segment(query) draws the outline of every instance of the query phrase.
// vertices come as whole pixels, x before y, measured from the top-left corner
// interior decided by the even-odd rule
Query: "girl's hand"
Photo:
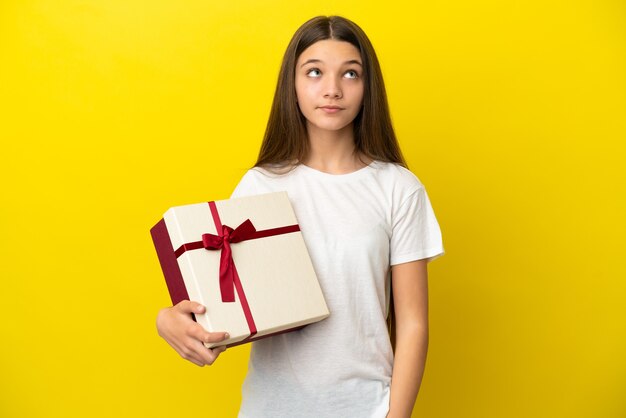
[[[226,348],[225,346],[218,347],[213,349],[206,348],[203,344],[204,342],[208,343],[219,342],[229,338],[228,333],[222,332],[216,332],[212,333],[208,332],[199,324],[192,319],[191,313],[195,313],[199,314],[205,312],[205,307],[196,302],[185,300],[171,307],[161,309],[157,316],[156,324],[159,335],[167,341],[178,353],[182,357],[201,367],[205,365],[212,365],[217,358]]]

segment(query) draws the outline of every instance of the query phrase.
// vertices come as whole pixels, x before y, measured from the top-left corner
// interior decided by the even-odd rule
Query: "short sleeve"
[[[235,188],[230,197],[231,199],[241,197],[257,194],[256,189],[256,184],[252,170],[248,170],[241,179]]]
[[[441,231],[425,189],[421,186],[407,197],[392,214],[392,234],[390,244],[390,264],[394,265],[422,259],[432,260],[444,254]]]

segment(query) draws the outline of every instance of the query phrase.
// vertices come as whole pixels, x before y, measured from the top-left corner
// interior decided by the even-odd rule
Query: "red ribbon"
[[[222,302],[235,302],[234,289],[236,289],[251,333],[248,338],[252,337],[257,331],[232,256],[231,243],[236,243],[248,240],[300,231],[298,224],[288,226],[257,231],[251,221],[247,219],[234,229],[222,224],[214,201],[208,202],[218,235],[206,233],[202,235],[202,241],[196,241],[181,245],[174,253],[177,258],[187,251],[203,248],[210,250],[221,250],[219,278]]]
[[[235,243],[254,238],[254,234],[256,230],[251,221],[248,219],[234,229],[226,225],[222,225],[222,230],[219,235],[215,235],[206,233],[202,235],[203,247],[208,250],[221,250],[219,279],[222,302],[235,302],[234,287],[236,270],[234,267],[234,262],[232,256],[232,251],[230,247],[230,243]]]

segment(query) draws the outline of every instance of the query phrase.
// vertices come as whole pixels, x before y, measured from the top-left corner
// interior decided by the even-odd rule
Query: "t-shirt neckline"
[[[376,160],[374,160],[369,164],[352,172],[340,174],[335,174],[324,172],[306,165],[302,163],[298,164],[298,168],[312,175],[329,179],[340,180],[351,179],[366,174],[370,169],[375,168]]]

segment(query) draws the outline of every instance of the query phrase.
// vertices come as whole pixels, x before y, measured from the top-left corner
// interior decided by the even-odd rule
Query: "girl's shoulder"
[[[411,171],[407,168],[397,163],[379,161],[375,161],[369,166],[376,170],[377,177],[384,181],[394,184],[395,186],[414,190],[424,187],[419,178]]]
[[[247,169],[241,178],[230,198],[269,192],[275,189],[280,189],[284,188],[284,182],[289,179],[289,174],[293,171],[293,167],[289,167],[282,165],[267,165],[261,167],[257,166]]]

